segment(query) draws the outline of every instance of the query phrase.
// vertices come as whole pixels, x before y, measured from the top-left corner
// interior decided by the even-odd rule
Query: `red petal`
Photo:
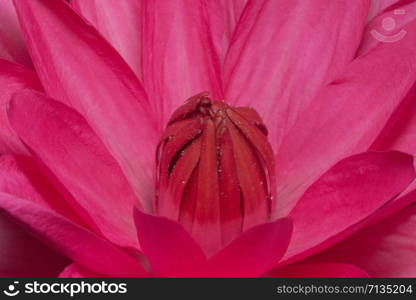
[[[345,262],[351,263],[368,271],[371,276],[378,277],[416,277],[416,263],[415,259],[416,247],[416,206],[414,205],[404,209],[395,215],[362,230],[353,235],[352,237],[329,249],[325,252],[313,258],[314,261],[320,262],[324,261]],[[416,200],[416,194],[413,194],[413,200]]]
[[[222,99],[221,74],[220,58],[216,50],[210,30],[212,23],[223,20],[209,18],[209,1],[174,1],[154,0],[152,1],[142,1],[143,9],[143,51],[142,55],[143,65],[143,84],[157,112],[159,118],[160,130],[167,121],[171,113],[186,99],[191,95],[207,90],[211,92],[216,99]]]
[[[415,82],[416,78],[416,20],[406,28],[407,32],[406,37],[395,43],[382,43],[367,54],[355,59],[337,79],[322,89],[305,112],[301,114],[299,120],[284,139],[276,156],[277,174],[277,181],[279,196],[276,212],[280,215],[286,215],[306,189],[329,168],[340,160],[350,155],[365,151],[369,148],[385,125],[388,119],[407,94]]]
[[[286,251],[290,238],[292,230],[292,223],[290,219],[287,218],[283,219],[279,219],[271,223],[266,223],[252,228],[245,232],[225,248],[211,258],[208,263],[207,275],[214,277],[257,277],[277,264]]]
[[[20,198],[30,200],[42,206],[53,210],[79,224],[87,226],[86,224],[66,201],[63,200],[62,197],[55,188],[45,174],[42,173],[41,168],[32,158],[24,156],[1,155],[0,160],[0,191],[16,196]]]
[[[2,213],[0,216],[0,252],[2,257],[0,261],[0,277],[55,277],[64,267],[68,263],[67,259],[30,235],[17,224]]]
[[[19,65],[0,59],[0,88],[1,92],[0,97],[0,153],[28,154],[27,150],[11,127],[7,115],[7,109],[11,96],[17,91],[26,89],[43,90],[35,73],[31,70]]]
[[[172,195],[167,195],[165,194],[169,179],[172,175],[171,164],[175,157],[182,151],[184,147],[198,135],[201,133],[201,122],[198,120],[184,120],[171,125],[167,129],[163,134],[157,150],[157,164],[158,164],[157,168],[161,170],[158,179],[157,177],[156,187],[159,191],[159,195],[156,199],[155,207],[160,214],[164,215],[167,213],[165,205],[172,202],[168,200],[158,201],[159,198],[170,197],[174,202],[179,201],[180,198],[172,198]]]
[[[227,113],[227,114],[236,126],[248,140],[254,149],[256,149],[259,157],[260,163],[264,167],[267,174],[267,192],[271,202],[271,208],[274,210],[276,191],[275,163],[273,150],[265,134],[263,133],[267,133],[267,129],[262,129],[263,122],[259,118],[258,120],[257,112],[249,114],[252,119],[246,119],[247,115],[246,111],[245,115],[240,115],[241,109],[236,114],[231,108]],[[261,130],[256,130],[256,127]],[[253,128],[253,122],[255,123]],[[256,124],[260,122],[260,125]]]
[[[416,117],[414,113],[416,109],[416,84],[407,95],[407,96],[401,103],[394,113],[390,118],[382,132],[379,135],[371,147],[373,150],[377,151],[396,150],[408,153],[416,153]]]
[[[107,241],[97,236],[91,232],[55,213],[29,201],[20,199],[4,193],[0,193],[0,209],[15,219],[34,235],[59,252],[81,265],[89,269],[94,272],[116,276],[144,276],[146,273],[139,262]]]
[[[178,219],[179,217],[181,205],[183,205],[182,200],[186,187],[190,185],[189,181],[199,161],[201,148],[201,140],[198,138],[188,146],[186,157],[180,157],[171,173],[169,185],[163,196],[161,195],[159,206],[159,215],[170,217],[173,219]],[[163,189],[159,192],[162,193]]]
[[[199,246],[182,227],[179,223],[173,221],[163,217],[152,216],[135,209],[134,214],[139,240],[144,253],[148,258],[153,269],[157,276],[179,277],[188,276],[198,269],[205,261],[205,256]]]
[[[120,54],[134,71],[137,76],[141,76],[141,61],[140,57],[141,51],[141,4],[139,0],[118,1],[110,0],[90,0],[86,1],[74,0],[70,2],[80,13],[94,25],[97,29],[112,45]]]
[[[26,48],[25,42],[22,35],[19,24],[15,9],[12,1],[8,0],[0,0],[0,57],[17,63],[25,65],[29,67],[33,67],[31,60]]]
[[[244,213],[242,200],[241,197],[241,188],[239,184],[234,155],[234,148],[230,134],[228,129],[225,128],[216,135],[219,140],[218,144],[221,150],[219,161],[219,165],[221,166],[221,171],[218,175],[219,183],[220,207],[222,230],[222,244],[226,245],[236,237],[240,235],[243,230],[243,217]]]
[[[379,209],[388,203],[409,185],[415,176],[412,157],[399,152],[388,152],[384,153],[368,152],[344,159],[332,168],[308,189],[291,212],[290,215],[294,222],[294,230],[291,242],[285,257],[288,261],[298,260],[328,247],[350,235],[361,227],[366,219],[377,213]]]
[[[267,190],[268,182],[264,175],[263,171],[256,155],[244,138],[233,125],[229,125],[228,127],[233,146],[236,171],[242,193],[243,203],[243,210],[244,214],[243,219],[243,231],[251,227],[265,222],[270,216],[270,205]]]
[[[152,112],[146,95],[135,75],[124,61],[118,54],[98,33],[93,27],[87,25],[72,9],[65,1],[48,0],[44,1],[16,0],[15,5],[23,31],[37,72],[48,95],[69,105],[82,114],[94,131],[118,161],[136,193],[150,207],[152,179],[153,160],[157,134],[155,128]]]
[[[259,0],[249,1],[236,28],[230,47],[225,60],[224,71],[225,99],[235,106],[250,106],[256,109],[263,118],[270,132],[272,146],[277,151],[282,138],[298,118],[298,114],[312,101],[319,89],[344,68],[354,57],[360,42],[362,31],[368,11],[368,1],[336,1],[318,0],[308,1]]]
[[[221,228],[219,190],[217,166],[217,158],[215,132],[214,124],[211,120],[207,120],[204,127],[201,139],[201,148],[200,159],[198,169],[197,182],[198,192],[197,190],[195,209],[193,217],[193,222],[191,230],[193,236],[205,251],[209,254],[221,248]]]
[[[112,241],[123,246],[137,247],[137,239],[133,221],[131,217],[133,206],[140,204],[117,163],[81,116],[76,112],[63,104],[47,98],[40,94],[31,92],[23,92],[15,95],[11,104],[9,113],[11,124],[25,143],[34,153],[39,162],[47,167],[47,173],[76,211],[84,217],[86,221],[103,235]]]

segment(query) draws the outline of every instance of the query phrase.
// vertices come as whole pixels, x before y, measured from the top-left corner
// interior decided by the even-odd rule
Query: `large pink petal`
[[[139,82],[132,71],[118,54],[97,32],[93,27],[89,26],[63,1],[47,0],[43,1],[17,0],[15,4],[23,31],[37,72],[47,93],[54,98],[71,106],[82,114],[120,164],[130,183],[143,201],[150,201],[151,193],[151,172],[153,165],[155,142],[156,138],[151,110],[146,96]]]
[[[367,15],[367,20],[370,21],[380,13],[383,11],[391,5],[396,3],[400,1],[401,0],[371,0],[371,4],[369,10],[368,17]]]
[[[411,90],[392,115],[384,128],[378,136],[371,147],[371,149],[380,151],[391,150],[396,150],[408,153],[416,154],[416,114],[414,113],[416,110],[416,84]]]
[[[337,164],[326,173],[309,188],[298,202],[289,215],[294,220],[294,232],[285,259],[292,261],[329,247],[357,230],[361,223],[371,216],[403,190],[415,177],[412,157],[403,153],[395,152],[380,153],[376,152],[368,152],[347,158]]]
[[[124,246],[137,246],[137,239],[132,214],[134,205],[139,205],[138,201],[117,163],[91,129],[82,116],[62,103],[49,99],[41,94],[32,92],[23,92],[15,95],[11,103],[9,111],[10,122],[23,141],[34,153],[42,165],[46,165],[48,172],[66,188],[60,190],[74,208],[106,237],[117,244]]]
[[[28,154],[27,150],[21,142],[10,125],[7,115],[7,107],[11,97],[16,91],[27,89],[41,90],[42,89],[39,81],[35,73],[31,70],[19,65],[0,59],[0,138],[0,153],[9,153]]]
[[[215,34],[211,36],[210,31],[213,26],[221,26],[222,18],[213,18],[211,14],[219,13],[212,10],[212,1],[190,0],[174,0],[168,1],[160,0],[142,1],[143,14],[142,59],[143,84],[157,112],[159,119],[159,126],[164,125],[172,112],[176,108],[191,96],[205,90],[210,91],[214,99],[223,99],[220,81],[220,56],[216,51],[214,40]],[[212,22],[221,22],[213,25]]]
[[[226,0],[222,0],[223,5],[225,5],[225,9],[228,13],[230,16],[228,19],[228,23],[230,35],[232,35],[234,32],[235,27],[238,23],[243,12],[249,0],[232,0],[230,1]]]
[[[0,254],[1,258],[0,263],[0,277],[55,277],[66,265],[68,260],[58,253],[54,251],[38,240],[32,237],[17,224],[2,213],[0,213]]]
[[[416,153],[416,118],[414,113],[416,110],[416,86],[415,84],[411,90],[390,118],[386,125],[372,145],[370,150],[381,151],[396,150],[415,155]],[[401,195],[390,204],[383,208],[383,218],[385,214],[390,215],[396,212],[414,202],[414,196],[416,188],[416,181],[414,181]]]
[[[137,228],[138,236],[142,250],[149,260],[153,270],[157,276],[168,276],[178,277],[191,276],[205,263],[206,259],[204,254],[199,246],[180,224],[176,222],[163,217],[152,216],[135,209],[134,215]]]
[[[94,25],[97,29],[113,46],[116,49],[138,76],[141,76],[141,20],[141,5],[139,0],[118,1],[110,0],[90,0],[86,1],[80,0],[75,0],[70,2],[80,13]]]
[[[249,2],[237,26],[224,66],[224,81],[227,100],[236,105],[251,106],[258,110],[269,129],[271,142],[276,150],[283,136],[298,118],[298,114],[313,98],[319,89],[352,60],[358,47],[369,5],[367,0],[351,1],[333,1],[321,0],[307,1],[262,0]]]
[[[378,210],[377,214],[368,219],[366,223],[368,225],[374,224],[376,222],[389,217],[397,213],[406,207],[416,202],[416,178],[411,184],[394,199],[388,203]],[[413,162],[415,166],[415,161],[413,161]]]
[[[416,263],[415,259],[416,247],[416,206],[414,205],[404,209],[393,216],[360,231],[355,234],[350,238],[333,247],[312,259],[314,261],[325,261],[344,262],[351,263],[368,271],[371,276],[378,277],[416,277]],[[416,200],[416,194],[412,197]]]
[[[14,6],[12,1],[8,0],[0,0],[0,58],[1,58],[31,67],[33,66],[29,55],[27,51],[18,20]]]
[[[250,229],[237,238],[208,261],[207,275],[218,277],[257,277],[277,264],[284,254],[288,246],[292,231],[292,223],[290,219],[279,219],[273,222],[259,225]]]
[[[32,201],[40,205],[53,210],[79,224],[85,224],[58,192],[51,183],[45,174],[41,173],[41,168],[31,157],[22,156],[2,155],[0,158],[0,191],[16,196],[20,198]]]
[[[409,91],[416,79],[416,21],[407,27],[407,36],[396,43],[384,43],[380,44],[367,54],[355,59],[337,79],[328,84],[300,116],[298,121],[284,139],[276,156],[278,193],[280,196],[277,202],[277,215],[285,215],[290,210],[309,185],[331,166],[344,157],[367,150],[385,125],[388,119]]]
[[[342,263],[317,263],[315,264],[299,264],[291,265],[281,268],[275,270],[267,274],[267,277],[290,278],[358,278],[369,277],[367,272],[353,265]]]
[[[134,258],[100,237],[57,214],[30,201],[24,200],[5,193],[0,193],[0,209],[17,221],[38,238],[60,253],[66,256],[72,260],[94,272],[116,276],[144,276],[145,272],[138,260]]]
[[[207,18],[207,27],[216,53],[219,57],[222,65],[235,31],[235,29],[246,6],[248,0],[213,0],[211,1],[201,1],[201,4],[205,12],[204,16]]]

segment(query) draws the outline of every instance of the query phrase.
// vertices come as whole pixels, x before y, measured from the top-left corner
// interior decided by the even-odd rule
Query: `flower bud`
[[[173,113],[159,142],[157,153],[156,197],[154,205],[156,213],[181,223],[208,253],[213,253],[224,246],[247,229],[255,225],[266,222],[270,218],[275,191],[274,155],[271,147],[267,140],[267,130],[260,117],[254,109],[246,107],[232,107],[223,102],[210,100],[207,93],[201,93],[189,99]]]

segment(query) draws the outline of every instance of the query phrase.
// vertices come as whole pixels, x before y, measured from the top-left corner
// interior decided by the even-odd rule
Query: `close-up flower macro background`
[[[0,277],[412,277],[416,277],[416,175],[414,164],[416,149],[416,0],[9,0],[0,1]]]

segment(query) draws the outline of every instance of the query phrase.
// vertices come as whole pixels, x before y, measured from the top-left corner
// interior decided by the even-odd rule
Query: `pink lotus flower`
[[[327,277],[416,276],[416,221],[413,156],[416,151],[415,135],[416,27],[415,1],[306,1],[260,0],[209,1],[197,0],[169,1],[111,0],[69,1],[0,0],[0,122],[0,201],[2,233],[0,272],[1,276],[51,276],[72,277],[105,276],[226,276]],[[406,35],[394,42],[379,41],[371,34],[375,29],[384,37],[401,31]],[[211,94],[200,94],[184,104],[185,99],[206,90]],[[395,15],[397,8],[407,13]]]

